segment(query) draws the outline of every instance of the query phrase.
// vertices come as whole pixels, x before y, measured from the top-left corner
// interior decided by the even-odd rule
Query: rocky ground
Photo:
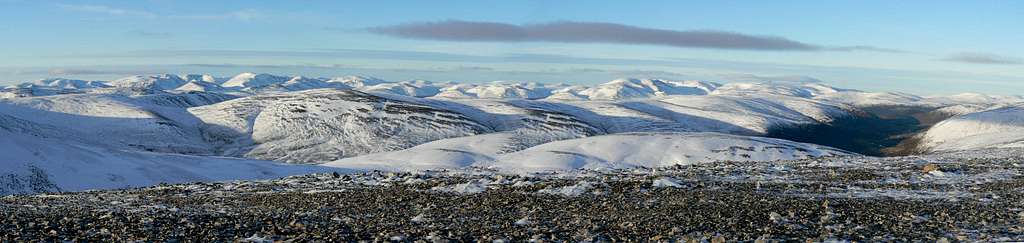
[[[168,185],[136,189],[35,195],[20,195],[0,197],[0,241],[212,241],[354,241],[527,241],[702,240],[711,242],[797,240],[905,241],[1024,241],[1024,151],[1004,150],[984,153],[965,153],[918,157],[880,158],[848,157],[762,163],[728,162],[654,169],[634,169],[517,175],[503,174],[487,170],[441,171],[406,173],[317,174],[272,180]]]

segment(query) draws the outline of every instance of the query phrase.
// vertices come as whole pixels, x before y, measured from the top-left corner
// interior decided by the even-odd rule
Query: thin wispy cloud
[[[986,53],[970,53],[967,52],[963,53],[959,53],[951,55],[945,58],[938,59],[942,61],[955,62],[977,64],[997,64],[1001,65],[1024,64],[1024,61],[1018,58],[1009,57]]]
[[[156,56],[171,58],[197,58],[201,57],[214,58],[277,58],[281,57],[304,58],[350,58],[384,60],[424,61],[441,62],[477,63],[540,63],[563,64],[638,65],[657,65],[668,66],[684,64],[691,65],[711,62],[707,60],[685,60],[626,58],[603,58],[568,55],[521,53],[511,53],[491,56],[462,54],[441,52],[388,50],[348,49],[283,50],[236,50],[214,49],[201,49],[197,50],[146,50],[109,53],[84,54],[51,56],[55,58],[85,58],[89,59],[102,58],[146,58]]]
[[[476,66],[458,66],[454,68],[454,70],[459,71],[494,71],[495,69],[490,67]]]
[[[151,18],[159,16],[157,14],[147,11],[126,9],[107,6],[99,5],[86,5],[64,4],[57,4],[57,6],[61,8],[75,11],[86,12],[110,15],[123,16],[134,16]]]
[[[267,16],[266,14],[254,9],[244,9],[222,13],[185,14],[187,15],[177,14],[160,14],[153,12],[142,10],[128,9],[102,5],[87,5],[65,4],[56,4],[57,7],[64,9],[82,12],[119,16],[127,16],[151,18],[189,19],[192,20],[230,20],[249,21]]]
[[[907,51],[902,50],[887,48],[874,47],[872,46],[859,45],[857,46],[853,46],[833,47],[827,48],[827,50],[836,51],[865,51],[878,52],[899,53],[910,53]]]
[[[190,19],[203,20],[220,20],[231,19],[243,21],[249,21],[260,18],[264,17],[266,15],[261,12],[254,9],[244,9],[240,10],[218,14],[206,14],[192,15],[172,16],[178,18]]]
[[[880,51],[891,52],[896,50],[866,46],[832,47],[811,44],[776,36],[755,35],[715,30],[692,30],[684,31],[648,28],[611,23],[564,21],[521,25],[492,22],[481,22],[454,20],[411,23],[388,26],[370,27],[367,31],[378,34],[402,38],[450,41],[483,42],[549,42],[572,43],[600,43],[667,46],[671,47],[750,50],[797,51]]]

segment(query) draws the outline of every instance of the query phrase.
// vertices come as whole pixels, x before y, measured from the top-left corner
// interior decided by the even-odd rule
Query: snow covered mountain
[[[27,88],[42,87],[62,89],[77,89],[100,88],[105,88],[110,86],[100,81],[89,81],[73,79],[57,78],[53,78],[49,79],[44,79],[33,81],[35,82],[24,83],[12,86],[18,88]]]
[[[64,138],[92,144],[101,144],[118,148],[163,152],[193,154],[210,154],[210,148],[203,140],[197,127],[197,120],[184,109],[188,107],[207,105],[235,98],[234,96],[212,93],[194,93],[192,94],[163,94],[132,96],[125,96],[117,94],[77,94],[21,98],[0,102],[0,114],[61,129]]]
[[[933,103],[944,105],[987,105],[1008,104],[1012,104],[1024,102],[1024,97],[1017,95],[993,95],[974,93],[962,93],[946,96],[934,96],[926,97],[925,99]]]
[[[516,171],[561,170],[610,168],[659,167],[677,165],[684,165],[717,161],[760,161],[787,160],[826,156],[848,155],[852,153],[824,146],[800,143],[777,139],[731,135],[715,133],[623,133],[552,142],[536,146],[517,152],[500,156],[496,160],[479,164],[481,166]]]
[[[339,83],[355,88],[361,88],[367,86],[372,86],[378,84],[387,83],[391,83],[385,80],[373,77],[355,76],[345,76],[343,77],[337,77],[326,80],[328,81],[326,82]]]
[[[886,106],[912,106],[936,108],[965,104],[981,106],[1018,103],[1024,101],[1023,96],[993,95],[966,93],[953,95],[923,97],[910,94],[893,92],[870,92],[832,87],[817,82],[737,82],[722,84],[710,82],[690,80],[638,79],[618,79],[593,86],[536,83],[532,82],[498,81],[483,83],[434,82],[419,80],[393,82],[373,77],[349,76],[330,78],[314,78],[301,76],[289,77],[270,74],[242,73],[230,78],[218,78],[210,75],[190,74],[180,76],[171,74],[130,76],[109,82],[62,79],[47,79],[11,86],[0,92],[0,97],[21,97],[93,92],[106,93],[109,87],[132,91],[136,94],[151,94],[158,91],[243,93],[253,95],[325,88],[342,89],[353,89],[371,93],[383,93],[425,98],[470,99],[542,99],[558,101],[589,100],[619,100],[642,99],[684,95],[693,96],[760,96],[771,95],[812,99],[830,103],[863,107]]]
[[[289,80],[288,77],[266,74],[244,73],[240,73],[220,85],[229,88],[255,88],[283,83]]]
[[[399,82],[391,83],[393,82],[380,83],[369,85],[364,84],[358,89],[365,92],[380,93],[385,93],[415,97],[427,97],[434,96],[441,92],[441,88],[431,82],[422,80],[415,80],[411,81]]]
[[[508,151],[506,146],[518,137],[513,133],[492,133],[487,134],[439,140],[404,150],[343,159],[322,165],[345,168],[396,170],[417,170],[435,168],[459,168],[471,166],[492,168],[509,171],[534,171],[613,168],[655,167],[701,163],[717,161],[758,161],[787,160],[826,156],[852,155],[848,152],[818,145],[799,143],[778,139],[709,133],[628,133],[604,135],[544,143],[521,150]]]
[[[89,81],[72,79],[58,78],[44,79],[13,85],[0,89],[0,98],[6,98],[27,97],[66,94],[81,93],[88,89],[97,89],[111,87],[107,84],[100,81]]]
[[[695,81],[669,81],[657,79],[618,79],[594,87],[577,92],[577,94],[593,100],[613,100],[624,99],[647,98],[658,96],[677,95],[704,95],[709,93],[717,88],[718,84]]]
[[[265,74],[243,73],[229,79],[203,75],[145,75],[122,78],[110,82],[52,79],[11,86],[0,93],[0,143],[12,145],[0,152],[12,154],[8,178],[8,193],[54,189],[42,182],[29,184],[39,167],[50,176],[77,170],[96,178],[103,178],[99,171],[82,170],[76,162],[135,169],[117,169],[115,174],[126,179],[120,182],[84,181],[85,185],[105,188],[173,181],[258,177],[324,169],[319,167],[281,167],[285,173],[264,173],[281,165],[259,160],[306,164],[324,164],[338,168],[408,170],[478,166],[513,171],[560,170],[583,168],[614,168],[701,163],[715,160],[760,161],[851,154],[828,146],[773,139],[764,136],[830,145],[858,153],[871,154],[909,137],[914,151],[942,151],[997,147],[1024,146],[1024,113],[1019,96],[998,96],[975,94],[924,97],[901,93],[869,92],[837,88],[818,83],[769,82],[720,84],[711,82],[652,79],[620,79],[593,86],[504,81],[485,83],[434,82],[419,80],[392,82],[370,77],[352,76],[334,78],[290,77]],[[193,172],[198,168],[225,170],[234,162],[241,168],[236,175]],[[178,171],[166,177],[152,175],[149,166]],[[57,182],[50,177],[61,189],[75,188],[67,182]],[[865,139],[846,143],[830,140]],[[913,134],[938,122],[924,133]],[[42,189],[24,185],[43,184]],[[64,153],[79,159],[50,153]]]
[[[0,114],[0,195],[97,189],[109,189],[155,185],[161,183],[176,183],[249,179],[269,179],[292,175],[331,171],[345,172],[349,170],[316,166],[282,164],[274,162],[228,158],[204,157],[123,150],[101,145],[89,144],[67,139],[64,129]]]
[[[202,82],[220,84],[222,80],[215,77],[211,75],[207,74],[187,74],[182,77],[182,78],[187,81],[191,82],[195,81],[196,82]]]
[[[295,162],[311,163],[376,152],[396,150],[439,139],[477,134],[487,132],[487,128],[457,113],[399,100],[385,98],[351,90],[320,89],[314,90],[247,97],[206,106],[191,108],[187,111],[199,121],[203,139],[212,143],[221,155]]]
[[[111,86],[118,88],[146,94],[150,94],[159,91],[175,89],[187,83],[187,82],[179,76],[172,74],[162,74],[158,75],[151,75],[145,76],[141,75],[126,77],[109,82]]]
[[[809,124],[820,124],[851,115],[850,108],[802,98],[778,96],[682,95],[665,95],[658,98],[615,101],[576,101],[513,99],[459,99],[410,97],[407,92],[388,92],[372,88],[392,84],[417,88],[453,84],[416,81],[361,86],[367,93],[344,88],[289,91],[287,84],[344,84],[316,79],[297,77],[284,82],[260,87],[261,94],[231,92],[215,93],[216,85],[205,81],[191,81],[170,93],[125,96],[117,93],[99,93],[19,98],[6,103],[10,114],[63,128],[84,138],[107,138],[97,143],[128,149],[201,155],[216,155],[306,163],[315,163],[371,153],[394,151],[441,139],[493,132],[517,133],[517,139],[509,147],[520,149],[552,141],[613,133],[636,132],[718,132],[748,135],[763,135],[773,128]],[[475,87],[512,87],[540,89],[545,85],[494,83]],[[198,90],[185,89],[193,85],[204,85]],[[267,90],[275,87],[283,89],[272,92]]]
[[[1024,103],[1014,104],[953,117],[935,125],[920,136],[920,150],[933,152],[938,151],[952,151],[999,147],[1024,147]]]
[[[219,85],[215,83],[203,81],[197,81],[193,80],[175,89],[176,91],[193,92],[219,92],[225,89]]]

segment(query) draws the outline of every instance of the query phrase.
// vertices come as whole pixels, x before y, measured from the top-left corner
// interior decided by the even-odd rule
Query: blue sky
[[[932,94],[971,92],[1024,95],[1024,10],[1023,1],[520,1],[181,1],[159,0],[119,1],[50,1],[0,0],[0,85],[48,77],[107,79],[133,74],[162,73],[209,73],[226,77],[244,71],[313,76],[368,75],[394,80],[415,79],[471,82],[514,80],[594,84],[621,77],[657,77],[675,79],[702,79],[722,82],[768,80],[821,80],[839,87]],[[708,33],[753,40],[725,48],[708,41]],[[764,42],[779,40],[811,48],[796,50],[767,46]],[[507,26],[508,33],[476,26]]]

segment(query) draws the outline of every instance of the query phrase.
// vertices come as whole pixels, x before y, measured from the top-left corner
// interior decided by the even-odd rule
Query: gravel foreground
[[[996,157],[953,155],[938,157],[868,158],[834,158],[756,163],[727,162],[656,169],[609,170],[551,174],[503,174],[483,169],[408,173],[315,174],[273,180],[165,185],[136,189],[0,197],[0,242],[48,241],[245,241],[250,242],[295,241],[299,242],[370,241],[688,241],[726,242],[739,241],[940,241],[1024,241],[1024,168],[1019,150]]]

